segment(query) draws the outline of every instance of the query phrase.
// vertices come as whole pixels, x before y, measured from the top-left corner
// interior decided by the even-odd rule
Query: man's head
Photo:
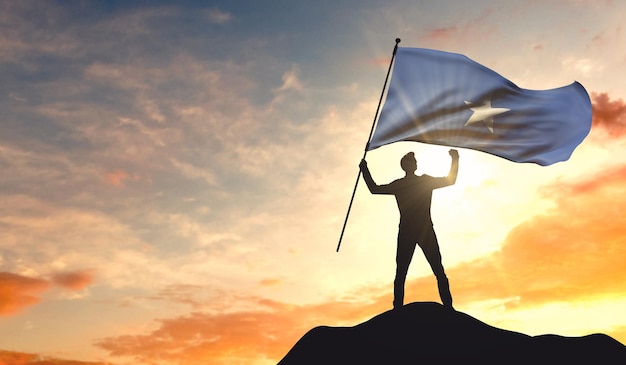
[[[410,152],[403,156],[400,162],[402,169],[407,173],[413,173],[416,171],[417,167],[417,162],[416,160],[413,152]]]

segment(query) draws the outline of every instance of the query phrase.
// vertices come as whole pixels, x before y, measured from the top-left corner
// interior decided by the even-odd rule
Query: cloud
[[[106,338],[96,342],[96,346],[108,351],[111,356],[128,357],[132,358],[137,362],[147,362],[161,359],[155,364],[179,364],[192,365],[209,363],[214,364],[251,363],[276,363],[304,333],[321,322],[330,323],[352,323],[365,319],[382,310],[376,303],[368,304],[340,301],[313,305],[297,306],[259,298],[244,298],[256,309],[247,311],[214,313],[196,312],[182,316],[158,321],[158,328],[149,333],[141,335],[129,335]]]
[[[191,179],[199,179],[203,180],[210,186],[217,186],[217,180],[215,174],[207,169],[203,169],[192,165],[187,163],[182,162],[173,158],[169,160],[173,166],[184,176]]]
[[[51,281],[55,284],[65,289],[73,291],[80,291],[88,286],[93,283],[94,279],[94,274],[92,270],[79,270],[75,271],[69,271],[59,272],[52,275]]]
[[[626,165],[622,165],[620,166],[614,166],[608,170],[604,170],[598,173],[592,178],[574,183],[559,183],[554,185],[543,187],[542,190],[544,195],[558,197],[563,200],[563,196],[574,196],[578,197],[583,196],[592,196],[598,194],[602,194],[604,190],[611,189],[611,186],[615,187],[619,187],[619,183],[612,183],[615,182],[626,181]],[[619,198],[616,201],[617,204],[620,200]]]
[[[454,46],[464,46],[469,43],[474,43],[478,40],[484,42],[489,39],[498,32],[498,28],[492,25],[489,19],[494,13],[493,8],[487,7],[480,12],[475,14],[465,14],[462,18],[458,19],[451,25],[430,28],[421,35],[419,39],[419,44],[424,44],[429,47],[439,48],[443,46],[449,47]]]
[[[37,296],[49,288],[50,284],[45,280],[23,276],[3,271],[0,275],[0,316],[6,316],[13,315],[28,307],[38,303],[42,300]]]
[[[611,47],[615,44],[621,41],[621,36],[622,26],[617,26],[613,28],[603,29],[596,34],[592,39],[592,45],[598,47]]]
[[[294,65],[290,70],[284,73],[282,77],[283,84],[276,91],[287,91],[291,90],[296,91],[303,91],[304,87],[301,81],[298,76],[298,70]]]
[[[108,173],[107,173],[105,178],[108,183],[114,186],[121,186],[123,181],[127,179],[128,175],[123,171],[119,170],[115,170]]]
[[[4,195],[0,207],[0,223],[3,227],[3,243],[0,252],[6,260],[3,264],[4,270],[27,274],[33,277],[43,277],[52,273],[64,272],[73,274],[59,276],[60,283],[69,283],[68,279],[74,280],[73,285],[81,286],[89,280],[90,270],[74,270],[78,267],[98,268],[99,276],[106,285],[118,286],[131,285],[134,279],[144,284],[156,279],[155,270],[165,269],[162,264],[156,264],[157,259],[151,256],[145,243],[134,234],[131,228],[117,217],[107,215],[92,208],[77,208],[65,206],[22,195]]]
[[[180,37],[189,27],[210,22],[224,25],[234,20],[230,14],[216,8],[190,13],[181,22],[176,6],[134,7],[125,12],[105,12],[87,22],[66,22],[70,17],[83,15],[63,7],[51,6],[50,30],[38,34],[28,59],[39,73],[27,73],[21,62],[7,65],[15,85],[3,84],[15,97],[5,99],[8,126],[0,141],[0,163],[15,173],[3,175],[5,214],[0,215],[11,243],[2,248],[3,253],[21,258],[34,275],[51,271],[45,265],[58,261],[60,270],[86,259],[87,267],[102,267],[100,260],[109,260],[108,249],[126,257],[134,256],[153,262],[152,269],[170,265],[172,247],[202,246],[212,249],[220,235],[241,236],[232,246],[262,245],[264,237],[248,235],[249,226],[240,233],[237,221],[290,200],[300,201],[295,194],[285,197],[292,183],[315,158],[318,167],[332,166],[336,158],[331,149],[345,148],[342,138],[353,133],[333,134],[327,127],[324,112],[310,111],[316,107],[293,62],[278,61],[267,39],[238,43],[236,56],[204,51],[218,49],[228,41],[193,33]],[[16,43],[29,44],[24,36],[42,28],[26,15],[35,9],[28,3],[22,11],[6,18],[23,26],[13,37]],[[77,45],[70,53],[40,48],[45,32],[57,41],[67,38]],[[111,285],[110,276],[118,267],[118,261],[99,272],[103,281]],[[34,214],[19,208],[21,200],[32,200]],[[183,217],[188,224],[179,227],[173,217]],[[277,98],[288,101],[271,110]],[[135,278],[131,275],[123,275],[125,283]],[[281,171],[280,178],[267,171]],[[137,278],[139,287],[146,283]]]
[[[591,93],[593,116],[593,127],[598,127],[608,132],[609,136],[616,138],[622,137],[626,131],[626,103],[621,99],[611,100],[607,93]]]
[[[149,296],[136,298],[137,300],[146,299],[152,301],[161,301],[189,306],[195,311],[199,311],[208,307],[215,309],[220,309],[227,306],[225,302],[223,307],[216,305],[216,300],[225,296],[224,292],[217,290],[213,287],[208,285],[175,284],[173,285],[169,285]]]
[[[283,283],[283,279],[277,278],[267,278],[260,280],[259,283],[261,286],[265,286],[269,287],[279,285]]]
[[[93,283],[93,270],[77,270],[75,271],[66,271],[53,273],[50,280],[26,276],[8,272],[0,272],[0,316],[8,316],[17,314],[26,308],[41,302],[39,295],[50,289],[53,284],[64,289],[72,291],[78,291],[82,290]]]
[[[11,351],[4,351],[0,350],[0,365],[112,365],[108,363],[98,362],[87,362],[61,359],[39,355],[40,354],[27,353]]]
[[[457,36],[459,32],[459,28],[456,26],[450,26],[448,27],[444,27],[431,29],[424,37],[424,39],[435,43],[444,41],[444,42],[449,40]]]
[[[578,74],[586,78],[592,77],[596,74],[600,73],[604,70],[604,66],[598,63],[594,60],[589,58],[582,58],[568,57],[562,61],[563,68],[569,72],[573,74]]]
[[[215,24],[222,25],[229,23],[232,19],[233,18],[232,14],[223,11],[218,9],[208,9],[204,11],[204,12],[208,21]]]

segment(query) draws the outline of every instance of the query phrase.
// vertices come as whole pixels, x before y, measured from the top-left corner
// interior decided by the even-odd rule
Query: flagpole
[[[395,41],[396,42],[389,65],[386,77],[384,83],[374,118],[372,124],[362,159],[365,159],[378,116],[378,115],[386,87],[398,46],[401,40],[400,38],[396,38]],[[360,178],[361,174],[361,170],[359,169],[350,201],[345,218],[336,251],[337,252],[339,251],[351,209]]]

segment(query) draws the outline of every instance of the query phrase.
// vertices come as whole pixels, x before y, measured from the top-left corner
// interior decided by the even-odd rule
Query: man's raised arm
[[[363,158],[359,165],[361,171],[364,179],[368,188],[372,194],[394,194],[386,188],[389,185],[384,185],[380,186],[375,183],[367,166],[367,162]]]
[[[450,185],[456,184],[455,183],[457,178],[459,166],[459,155],[457,150],[456,149],[452,149],[448,151],[450,155],[452,159],[452,160],[449,172],[446,178],[448,181]]]

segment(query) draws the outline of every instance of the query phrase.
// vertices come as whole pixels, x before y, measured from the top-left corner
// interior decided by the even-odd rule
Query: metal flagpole
[[[400,38],[396,38],[395,42],[396,42],[392,55],[389,66],[380,97],[373,122],[370,131],[362,159],[365,159],[367,153],[378,115],[386,87],[398,46],[401,40]],[[343,225],[336,251],[337,253],[339,251],[346,226],[353,202],[361,174],[361,170],[359,169],[354,187],[348,208]]]

